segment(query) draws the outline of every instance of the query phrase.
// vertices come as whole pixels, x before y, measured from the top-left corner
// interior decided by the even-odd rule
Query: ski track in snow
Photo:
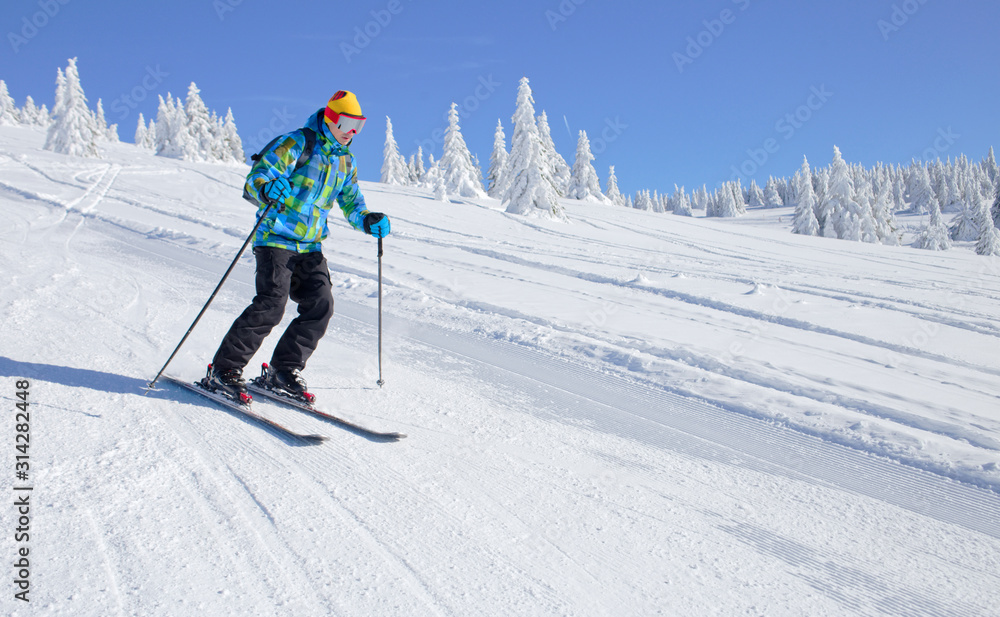
[[[0,260],[7,277],[0,298],[0,375],[32,381],[33,599],[31,609],[0,601],[11,615],[635,615],[658,614],[991,615],[1000,585],[1000,492],[994,474],[936,458],[942,452],[988,460],[1000,428],[982,408],[932,415],[886,383],[867,401],[845,368],[824,384],[815,364],[784,368],[762,351],[726,362],[706,350],[749,332],[753,343],[779,346],[783,354],[829,358],[832,367],[866,363],[886,351],[907,357],[899,372],[911,379],[933,370],[973,392],[971,402],[995,398],[997,363],[942,348],[894,342],[859,323],[813,321],[795,308],[775,317],[760,307],[781,289],[821,308],[851,304],[979,337],[997,337],[994,286],[971,287],[962,306],[904,294],[934,291],[935,280],[867,291],[864,281],[824,280],[819,254],[837,258],[837,248],[810,251],[801,278],[783,269],[788,243],[720,222],[711,246],[683,238],[697,222],[647,235],[596,208],[572,212],[568,227],[496,213],[493,202],[435,205],[419,191],[362,183],[371,208],[390,212],[398,229],[386,248],[386,387],[376,388],[373,243],[337,228],[327,246],[337,298],[337,315],[309,370],[321,406],[377,428],[399,429],[410,437],[395,444],[374,442],[298,411],[258,401],[254,408],[296,429],[330,436],[322,446],[308,446],[167,385],[144,396],[141,390],[183,333],[235,250],[251,212],[236,194],[204,222],[197,203],[171,194],[176,185],[195,197],[238,176],[232,170],[156,159],[123,145],[110,163],[72,159],[29,149],[33,136],[3,128],[1,205],[16,205]],[[196,378],[234,316],[253,293],[251,262],[245,258],[168,372]],[[780,396],[870,416],[921,436],[934,451],[927,455],[879,424],[858,439],[798,415],[780,420],[759,412]],[[716,341],[692,344],[637,332],[647,305],[682,327],[731,328]],[[917,255],[891,252],[886,267],[935,270]],[[754,263],[743,272],[718,267],[717,260]],[[677,254],[650,249],[664,242],[684,248]],[[5,536],[0,551],[13,555],[13,538]],[[895,284],[873,272],[870,282]]]

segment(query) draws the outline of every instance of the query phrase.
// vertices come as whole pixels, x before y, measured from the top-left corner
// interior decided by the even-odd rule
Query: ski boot
[[[263,362],[260,377],[254,380],[255,385],[308,404],[314,403],[316,396],[307,391],[307,386],[298,369],[276,369]]]
[[[242,371],[236,368],[217,372],[210,363],[205,379],[200,382],[202,387],[209,391],[219,393],[242,405],[249,405],[252,401],[252,397],[247,390],[246,383],[242,376]]]

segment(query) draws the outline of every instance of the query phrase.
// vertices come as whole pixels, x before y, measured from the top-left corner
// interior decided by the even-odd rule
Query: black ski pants
[[[236,368],[243,369],[255,354],[264,340],[283,318],[288,297],[298,304],[298,316],[290,323],[275,347],[270,364],[277,369],[303,369],[325,333],[333,312],[334,304],[328,267],[322,252],[299,253],[275,247],[254,247],[253,252],[257,262],[256,275],[256,295],[251,303],[235,321],[224,338],[212,363],[218,371]]]

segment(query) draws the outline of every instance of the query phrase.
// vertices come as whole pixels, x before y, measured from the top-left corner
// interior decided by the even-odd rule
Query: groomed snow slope
[[[370,208],[391,214],[394,232],[385,242],[384,389],[377,388],[375,242],[338,221],[325,245],[337,299],[337,315],[306,373],[323,406],[364,423],[409,434],[399,443],[380,443],[290,410],[256,402],[257,409],[296,428],[330,436],[322,446],[304,446],[167,385],[146,395],[142,390],[184,333],[250,229],[251,209],[239,197],[244,169],[169,161],[124,145],[108,146],[105,160],[78,159],[40,151],[43,135],[30,129],[0,127],[0,205],[7,228],[0,250],[0,396],[10,408],[1,429],[9,449],[2,490],[31,484],[31,541],[14,541],[14,508],[6,507],[0,552],[9,564],[21,547],[30,547],[31,603],[17,602],[10,569],[0,609],[14,615],[962,615],[993,615],[1000,600],[1000,426],[998,422],[1000,266],[962,247],[940,254],[791,235],[787,208],[731,220],[690,219],[565,201],[570,224],[507,216],[493,199],[435,202],[427,191],[362,183]],[[245,257],[169,370],[174,375],[199,378],[230,322],[252,297],[252,260]],[[14,482],[16,380],[30,380],[30,478]],[[250,367],[270,357],[270,339]]]

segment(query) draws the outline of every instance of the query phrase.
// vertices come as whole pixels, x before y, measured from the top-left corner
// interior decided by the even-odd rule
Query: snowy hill
[[[963,250],[933,252],[792,235],[790,209],[759,210],[739,219],[688,218],[563,199],[569,223],[507,215],[493,198],[435,200],[429,190],[362,183],[369,206],[394,220],[384,257],[384,389],[376,387],[376,242],[337,220],[326,243],[338,313],[305,374],[322,406],[367,424],[409,434],[399,443],[377,443],[295,411],[254,403],[268,417],[331,439],[318,447],[292,441],[167,385],[147,395],[142,391],[190,324],[252,226],[252,208],[239,196],[245,168],[164,159],[126,144],[107,145],[105,160],[81,159],[40,150],[45,134],[30,128],[0,127],[0,206],[8,227],[0,252],[0,374],[5,385],[8,503],[29,494],[28,515],[7,505],[0,551],[10,565],[27,549],[29,564],[8,568],[3,614],[26,615],[995,615],[1000,593],[1000,355],[1000,262]],[[252,295],[253,260],[246,255],[168,371],[189,379],[200,377],[226,329]],[[30,403],[30,423],[14,419],[23,390]],[[272,336],[248,370],[270,358]],[[19,434],[30,433],[30,446],[13,452]],[[30,603],[14,599],[25,580]]]

